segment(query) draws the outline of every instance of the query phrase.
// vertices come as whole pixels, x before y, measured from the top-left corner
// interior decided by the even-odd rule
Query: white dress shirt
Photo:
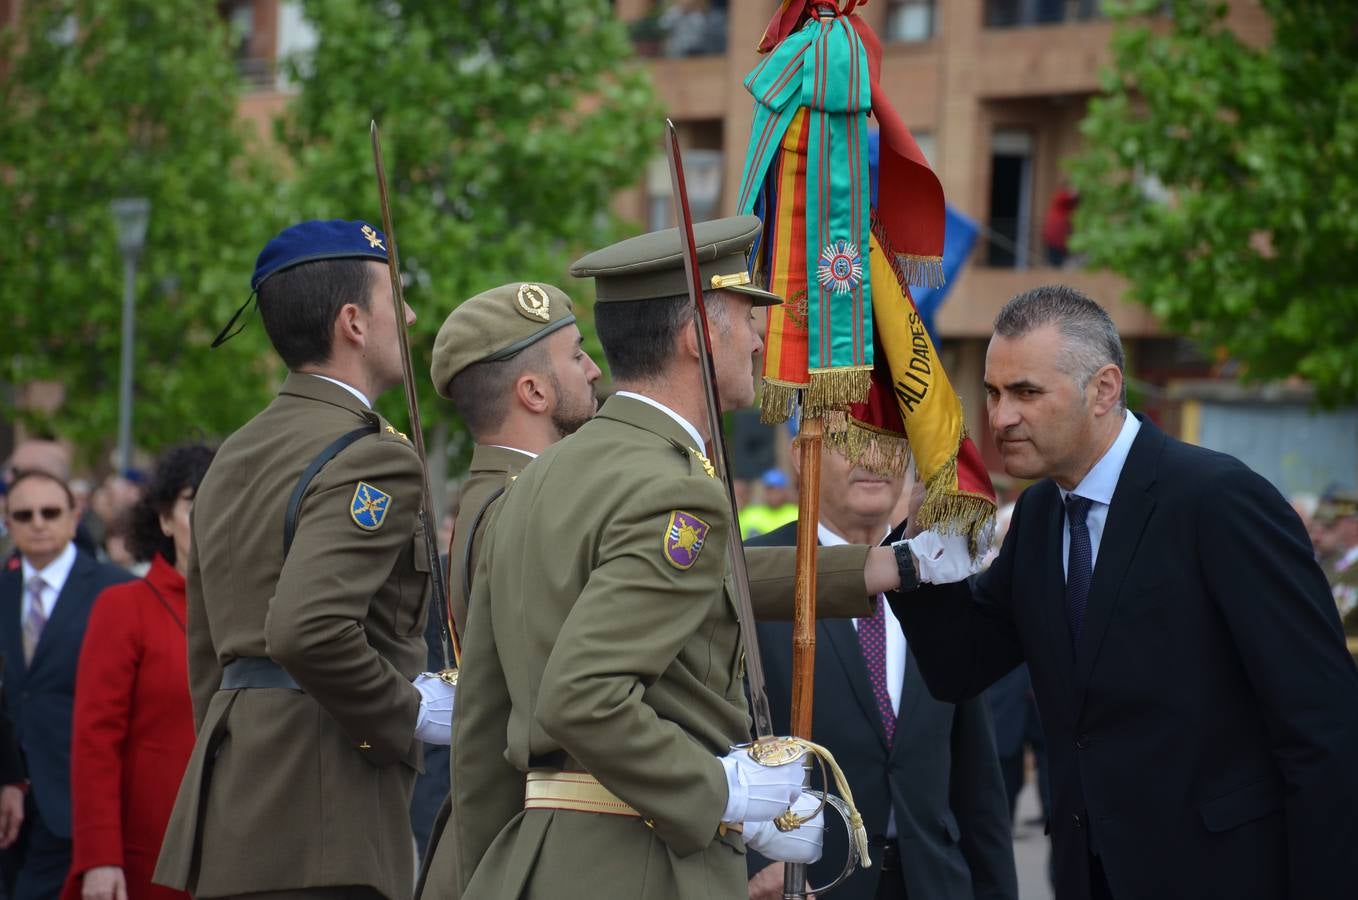
[[[22,562],[23,594],[23,623],[27,623],[29,616],[29,593],[28,586],[34,574],[42,577],[44,585],[41,591],[41,599],[44,615],[44,621],[50,621],[55,605],[74,564],[76,557],[76,548],[73,542],[68,542],[64,550],[51,562],[41,570],[34,568],[25,557]]]
[[[623,396],[633,398],[649,405],[665,413],[683,427],[686,432],[690,435],[694,443],[693,449],[701,450],[705,448],[705,443],[695,426],[669,407],[651,398],[641,394],[629,391],[617,391],[614,396]]]
[[[334,378],[316,373],[307,373],[313,376],[332,383],[344,389],[360,400],[367,408],[371,409],[372,405],[368,398],[361,392],[352,386],[344,382]]]
[[[1092,501],[1086,520],[1091,544],[1091,573],[1096,563],[1102,534],[1107,519],[1109,507],[1124,465],[1140,426],[1139,420],[1129,412],[1124,412],[1124,419],[1120,432],[1111,446],[1072,491],[1060,490],[1063,505],[1069,493]],[[1062,531],[1063,537],[1062,564],[1064,573],[1068,566],[1070,543],[1068,519]]]
[[[536,459],[539,454],[506,445],[489,445],[497,448],[506,450],[524,455],[532,459]]]
[[[893,711],[898,714],[906,661],[907,645],[903,630],[884,594],[877,594],[877,602],[885,612],[886,663],[885,673]],[[818,538],[822,546],[836,546],[849,543],[822,523],[818,523]],[[856,618],[851,620],[856,631],[860,620]],[[888,527],[883,534],[884,539],[891,531]]]

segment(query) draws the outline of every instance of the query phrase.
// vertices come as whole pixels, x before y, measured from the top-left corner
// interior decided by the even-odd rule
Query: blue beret
[[[257,258],[256,266],[251,282],[252,289],[257,291],[262,283],[270,276],[280,271],[303,263],[326,259],[363,258],[386,262],[388,258],[385,235],[364,221],[335,220],[301,222],[288,228],[267,243]]]

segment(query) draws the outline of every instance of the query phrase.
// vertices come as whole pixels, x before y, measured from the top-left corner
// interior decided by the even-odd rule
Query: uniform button
[[[1072,817],[1074,826],[1078,829],[1083,827],[1083,821],[1081,815],[1078,813],[1074,813]]]

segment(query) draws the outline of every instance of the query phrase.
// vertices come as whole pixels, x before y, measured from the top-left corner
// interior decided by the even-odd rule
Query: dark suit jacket
[[[1064,614],[1063,509],[1057,485],[1045,479],[1021,495],[999,557],[974,583],[928,587],[891,598],[932,693],[956,701],[974,696],[1021,661],[1027,660],[1048,741],[1053,798],[1052,827],[1057,897],[1066,900],[1088,897],[1089,854],[1098,854],[1117,900],[1351,898],[1358,878],[1358,672],[1345,650],[1336,609],[1300,521],[1274,487],[1232,457],[1180,443],[1144,419],[1115,489],[1096,561],[1081,642],[1074,650]]]
[[[107,586],[132,579],[130,574],[119,568],[98,562],[78,549],[76,559],[39,640],[31,665],[24,666],[21,623],[24,598],[21,568],[0,573],[0,651],[7,660],[3,688],[7,710],[14,723],[23,761],[31,784],[32,798],[46,827],[59,837],[71,836],[70,766],[71,728],[77,666],[90,612],[96,597]]]
[[[908,648],[895,739],[888,747],[852,621],[845,619],[818,620],[812,738],[830,749],[844,772],[872,840],[884,838],[890,811],[894,811],[907,895],[932,900],[972,900],[976,898],[1017,898],[1017,889],[1007,796],[996,756],[989,717],[983,697],[954,706],[930,697],[915,664],[913,648]],[[776,733],[787,734],[790,728],[792,628],[788,622],[759,622],[757,627]],[[829,823],[822,861],[810,868],[811,885],[825,885],[839,873],[847,851],[843,825]],[[872,870],[860,870],[831,895],[836,898],[873,898],[880,875],[880,859],[875,859]],[[751,546],[789,546],[795,544],[797,522],[749,540]],[[752,851],[749,860],[751,875],[768,862]]]

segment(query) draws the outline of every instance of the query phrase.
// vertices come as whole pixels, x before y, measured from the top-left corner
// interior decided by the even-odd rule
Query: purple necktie
[[[1067,522],[1070,536],[1066,584],[1066,612],[1073,645],[1078,645],[1084,623],[1092,575],[1092,547],[1086,519],[1093,501],[1068,493],[1066,501]]]
[[[897,719],[887,684],[886,666],[885,599],[879,595],[873,616],[859,619],[857,625],[857,635],[888,744],[892,742]]]
[[[23,627],[23,649],[26,664],[31,663],[35,650],[47,620],[42,602],[42,590],[46,585],[41,576],[35,575],[28,582],[29,611]]]

